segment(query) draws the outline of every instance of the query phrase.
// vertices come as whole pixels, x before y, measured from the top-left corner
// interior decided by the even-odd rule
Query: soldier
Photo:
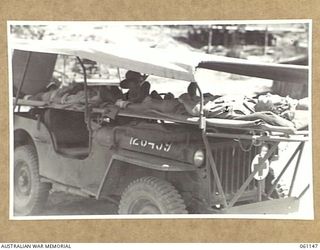
[[[123,100],[128,101],[132,103],[140,103],[149,95],[150,87],[150,83],[144,80],[148,77],[145,75],[141,75],[140,73],[133,71],[128,71],[126,74],[126,78],[122,81],[120,83],[120,87],[124,89],[129,89],[127,93],[124,94],[123,99]]]

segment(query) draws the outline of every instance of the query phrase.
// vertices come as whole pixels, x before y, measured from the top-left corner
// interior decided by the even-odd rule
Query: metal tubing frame
[[[237,139],[254,140],[259,141],[286,142],[298,142],[307,141],[310,139],[309,138],[303,135],[297,134],[297,136],[300,136],[296,138],[282,137],[278,135],[252,135],[238,134],[216,133],[208,132],[207,135],[211,137],[224,138]]]
[[[301,198],[307,191],[310,187],[310,184],[308,184],[305,188],[300,194],[297,198],[297,199],[301,199]]]
[[[200,98],[200,122],[199,126],[201,130],[202,129],[205,133],[206,129],[206,123],[204,111],[204,99],[202,91],[200,87],[196,81],[195,84],[196,82],[196,86],[199,92]]]
[[[268,192],[267,194],[267,198],[269,198],[272,193],[277,185],[279,183],[280,179],[286,171],[295,157],[299,152],[300,155],[300,153],[302,154],[303,147],[305,142],[300,142],[296,149],[289,159],[284,167],[274,182],[271,188]],[[300,159],[298,163],[296,164],[300,163]],[[296,166],[297,169],[297,164]]]
[[[262,186],[262,182],[260,179],[258,182],[258,191],[257,198],[258,196],[257,200],[259,201],[262,201],[262,190],[263,192]]]
[[[87,76],[85,67],[82,61],[79,57],[76,57],[83,71],[84,79],[84,84],[85,100],[85,121],[87,124],[88,120],[89,111],[88,104],[87,81]]]
[[[228,205],[228,208],[232,207],[238,200],[241,196],[247,187],[253,179],[256,173],[261,170],[265,166],[261,163],[263,163],[271,156],[273,152],[277,149],[279,142],[276,142],[268,151],[262,159],[261,162],[258,167],[254,169],[254,170],[249,176],[234,196]]]
[[[204,101],[203,94],[197,82],[196,81],[197,88],[199,92],[200,96],[200,120],[199,127],[202,131],[202,136],[206,151],[206,159],[208,160],[214,177],[215,183],[222,198],[222,202],[224,207],[228,209],[232,207],[239,199],[253,179],[256,173],[263,168],[263,163],[274,153],[278,146],[280,142],[286,141],[291,142],[300,142],[300,144],[294,153],[291,157],[281,173],[273,185],[271,189],[267,195],[269,197],[276,185],[279,180],[288,167],[295,156],[298,150],[300,150],[299,158],[298,158],[294,174],[292,180],[290,190],[290,195],[292,190],[301,156],[304,143],[308,141],[308,137],[303,134],[298,137],[300,138],[292,138],[270,135],[252,135],[234,134],[220,133],[218,134],[210,132],[206,132],[206,118],[204,112]],[[245,139],[249,140],[265,142],[266,141],[275,143],[272,146],[264,156],[261,161],[261,162],[247,178],[240,188],[228,204],[226,198],[217,169],[214,158],[213,157],[208,139],[208,136],[213,137],[225,138],[236,139]],[[261,201],[262,188],[261,181],[258,184],[258,200]],[[308,188],[307,186],[300,196],[304,194]]]
[[[253,179],[256,173],[262,169],[264,165],[261,163],[263,163],[274,153],[278,146],[280,142],[275,142],[262,159],[260,164],[259,165],[247,178],[240,188],[236,193],[229,203],[227,202],[226,198],[220,179],[216,166],[215,161],[213,157],[208,139],[206,133],[203,133],[202,135],[206,150],[207,158],[209,160],[209,164],[213,173],[215,183],[222,198],[223,205],[225,208],[229,208],[233,206],[239,199]]]
[[[91,152],[92,144],[92,136],[91,119],[91,114],[89,107],[88,95],[87,78],[86,69],[81,59],[78,56],[76,57],[83,71],[84,79],[84,83],[85,101],[85,123],[87,124],[87,128],[89,132],[89,152]]]
[[[202,136],[205,145],[207,158],[209,160],[209,164],[213,173],[215,181],[215,185],[217,185],[218,190],[222,198],[223,204],[224,207],[228,207],[228,206],[225,195],[220,179],[216,166],[211,150],[209,142],[207,137],[205,133],[203,133]]]
[[[302,154],[304,146],[304,143],[301,143],[301,146],[298,156],[296,163],[296,164],[292,178],[290,187],[288,195],[290,197],[292,193],[293,188],[295,183],[296,175],[299,167]]]

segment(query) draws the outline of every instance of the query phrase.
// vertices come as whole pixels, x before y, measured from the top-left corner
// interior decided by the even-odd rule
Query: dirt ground
[[[117,214],[118,207],[115,204],[105,200],[97,200],[78,196],[61,192],[54,192],[49,195],[49,198],[45,208],[41,215],[50,215],[48,216],[57,215],[110,215]]]

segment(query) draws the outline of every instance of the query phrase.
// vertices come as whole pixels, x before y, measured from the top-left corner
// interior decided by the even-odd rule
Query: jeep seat
[[[55,147],[58,152],[63,154],[72,156],[76,157],[80,157],[88,154],[89,133],[87,129],[86,124],[84,121],[84,113],[82,112],[71,111],[54,109],[47,109],[44,114],[44,123],[48,128],[52,136]]]

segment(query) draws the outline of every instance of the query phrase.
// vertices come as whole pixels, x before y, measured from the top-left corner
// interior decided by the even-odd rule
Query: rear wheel
[[[36,214],[40,212],[47,199],[50,188],[50,183],[42,183],[40,182],[38,166],[38,159],[37,154],[34,147],[30,145],[24,145],[26,146],[21,146],[15,149],[14,156],[14,211],[16,215],[27,215]]]
[[[119,214],[186,214],[187,212],[184,202],[181,196],[175,188],[175,187],[168,182],[158,178],[154,177],[143,177],[132,182],[127,188],[122,195],[120,202],[119,209]]]

